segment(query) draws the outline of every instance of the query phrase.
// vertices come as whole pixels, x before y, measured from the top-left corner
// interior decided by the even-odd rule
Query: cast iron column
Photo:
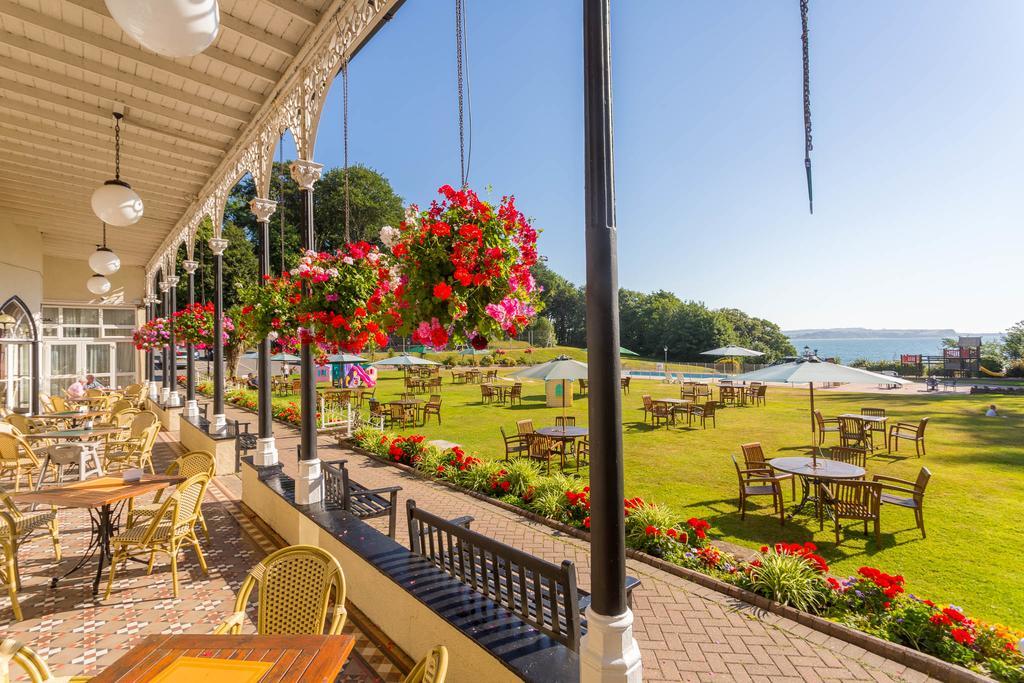
[[[168,367],[170,371],[170,390],[167,403],[171,406],[180,406],[181,402],[178,390],[178,384],[176,370],[176,348],[177,340],[176,335],[174,314],[177,309],[177,284],[181,279],[176,275],[171,275],[167,279],[170,286],[168,294],[170,309],[168,320],[170,331],[169,345],[170,347],[170,364]]]
[[[169,343],[162,345],[162,368],[161,372],[162,384],[160,396],[160,401],[161,405],[166,405],[169,399],[170,393],[170,381],[169,364],[168,360],[169,356],[168,350],[169,348]],[[159,284],[162,295],[161,302],[162,317],[166,320],[170,317],[170,285],[165,274],[163,281]]]
[[[619,328],[613,150],[610,38],[610,0],[584,0],[585,172],[586,301],[591,458],[590,462],[592,603],[587,609],[588,631],[581,645],[580,660],[581,682],[641,682],[642,674],[639,649],[632,635],[632,613],[627,607],[625,589],[625,535],[623,509],[624,496],[619,346]]]
[[[158,395],[155,379],[156,375],[155,366],[155,353],[152,349],[145,352],[146,364],[146,378],[149,383],[148,398],[155,401]],[[156,316],[156,305],[159,299],[154,295],[148,293],[144,299],[146,306],[146,321],[150,323]]]
[[[214,368],[213,379],[214,389],[212,427],[218,429],[226,424],[226,419],[224,405],[224,360],[222,339],[223,335],[223,253],[229,242],[224,238],[215,237],[210,239],[209,244],[214,257],[214,274],[215,280],[213,301],[214,305],[213,358]]]
[[[186,347],[186,401],[184,415],[194,418],[198,416],[198,408],[195,391],[195,346],[190,342]],[[188,276],[188,303],[190,307],[195,304],[195,272],[199,265],[197,261],[191,260],[185,260],[182,265]]]
[[[300,372],[301,390],[301,445],[299,455],[299,474],[296,480],[295,498],[298,504],[314,504],[322,501],[322,479],[320,473],[320,462],[317,455],[316,398],[316,371],[313,361],[313,346],[304,340],[301,344],[301,368]],[[322,165],[303,160],[296,160],[290,167],[292,177],[300,187],[303,213],[302,232],[303,248],[309,250],[315,249],[313,186],[322,174]]]
[[[268,336],[259,341],[258,352],[258,435],[256,453],[254,457],[254,463],[261,466],[269,466],[278,463],[278,456],[273,433],[271,382],[272,378],[270,356],[271,342]],[[277,206],[276,202],[262,198],[254,198],[249,205],[259,224],[259,272],[261,283],[270,272],[269,221]]]

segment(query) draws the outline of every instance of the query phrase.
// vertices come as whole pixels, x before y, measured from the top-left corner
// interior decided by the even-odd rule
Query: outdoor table
[[[774,470],[798,476],[801,482],[802,490],[802,497],[800,502],[790,513],[786,519],[791,519],[804,508],[809,501],[818,502],[818,497],[811,494],[811,486],[817,487],[821,482],[860,479],[865,475],[865,469],[858,466],[822,458],[815,459],[808,457],[783,457],[770,460],[766,463]]]
[[[689,409],[693,402],[692,400],[679,398],[652,398],[652,403],[659,403],[667,405],[675,412],[682,412],[686,414],[689,422],[691,413]]]
[[[574,441],[589,434],[589,430],[585,427],[567,426],[550,426],[537,429],[536,434],[559,441]]]
[[[155,635],[146,637],[119,659],[90,680],[94,683],[144,683],[165,675],[170,680],[220,680],[223,675],[252,667],[253,681],[301,681],[305,683],[330,683],[335,681],[350,655],[355,639],[349,635],[227,635],[187,634],[183,635]]]
[[[85,481],[92,473],[101,477],[105,475],[97,447],[97,442],[73,442],[69,444],[53,445],[46,448],[36,485],[36,490],[42,489],[45,478],[51,464],[57,466],[56,484],[63,483],[64,470],[66,466],[73,465],[77,467],[79,481]]]
[[[746,401],[746,386],[742,385],[729,383],[729,384],[719,384],[720,399],[722,403],[730,402],[745,405]]]
[[[497,384],[488,382],[482,385],[490,388],[495,394],[499,403],[503,403],[506,401],[508,393],[512,390],[512,385],[502,384]]]
[[[87,510],[92,521],[92,535],[89,545],[75,566],[62,576],[51,578],[51,588],[55,588],[59,580],[79,570],[94,554],[99,553],[98,567],[93,585],[93,595],[98,593],[104,565],[111,560],[110,540],[117,528],[117,522],[125,502],[132,498],[161,490],[184,481],[184,477],[164,475],[143,475],[139,482],[125,482],[121,476],[109,476],[31,492],[11,494],[15,502],[21,502]]]

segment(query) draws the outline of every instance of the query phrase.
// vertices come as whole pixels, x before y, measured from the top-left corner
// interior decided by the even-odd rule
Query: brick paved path
[[[929,681],[928,676],[842,641],[639,562],[628,559],[628,573],[643,580],[633,596],[634,629],[642,649],[645,681],[759,681],[775,683],[794,681]],[[590,589],[589,545],[487,503],[411,475],[356,452],[336,446],[333,439],[319,438],[320,460],[346,459],[354,480],[369,487],[402,485],[398,503],[404,508],[405,499],[414,498],[419,506],[444,516],[473,515],[473,529],[556,563],[568,558],[576,563],[580,587]],[[278,450],[286,473],[295,476],[298,430],[275,423]],[[255,432],[256,415],[228,406],[229,418],[251,421]],[[407,545],[408,534],[400,520],[397,541]],[[386,533],[386,519],[376,519],[369,522]]]

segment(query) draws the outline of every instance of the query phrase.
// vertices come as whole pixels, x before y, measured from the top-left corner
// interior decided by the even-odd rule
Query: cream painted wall
[[[0,214],[0,305],[10,297],[16,295],[22,299],[31,312],[38,314],[43,296],[43,274],[42,237],[36,228],[20,223],[9,215]]]
[[[144,280],[144,267],[122,265],[119,271],[108,277],[112,285],[111,291],[103,297],[96,297],[87,290],[85,284],[92,272],[86,260],[68,259],[44,255],[42,269],[45,276],[43,287],[43,299],[49,303],[64,303],[69,302],[114,305],[142,305],[142,299],[145,295]]]

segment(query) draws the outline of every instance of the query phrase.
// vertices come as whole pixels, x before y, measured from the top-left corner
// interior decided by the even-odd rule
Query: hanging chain
[[[800,6],[802,30],[803,94],[804,121],[805,131],[805,168],[807,179],[808,195],[810,211],[813,214],[813,199],[811,177],[811,166],[810,153],[813,148],[810,102],[809,69],[808,13],[809,0],[800,0]]]
[[[120,180],[120,132],[121,134],[120,123],[123,114],[116,113],[114,114],[115,122],[115,179]]]
[[[344,198],[345,204],[344,225],[345,239],[346,243],[351,242],[350,220],[351,222],[350,201],[349,160],[349,92],[348,69],[348,60],[346,56],[343,60],[341,70],[343,90],[343,154],[344,176]]]
[[[462,188],[467,187],[468,181],[465,154],[464,107],[464,57],[463,53],[464,39],[463,31],[465,12],[464,0],[455,0],[456,30],[457,87],[458,91],[458,114],[459,136],[460,168]]]
[[[284,184],[284,176],[278,176],[279,180],[279,193],[280,213],[279,232],[280,260],[280,273],[283,273],[285,269],[284,262],[284,225],[285,221]],[[279,142],[279,164],[283,166],[283,141],[284,135],[282,132]]]

